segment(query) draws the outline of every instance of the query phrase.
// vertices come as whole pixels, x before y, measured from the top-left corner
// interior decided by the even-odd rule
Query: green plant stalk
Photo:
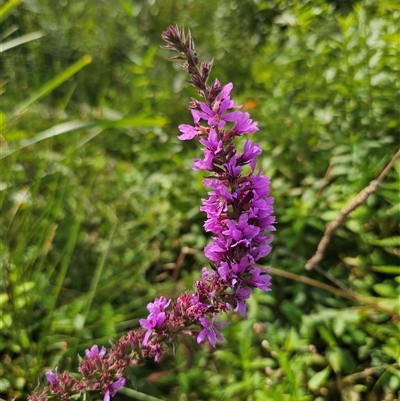
[[[83,314],[86,320],[91,307],[92,302],[96,292],[100,278],[102,274],[105,264],[111,245],[118,222],[117,216],[112,216],[112,225],[107,242],[107,247],[103,252],[94,272],[94,275],[91,281],[90,286],[87,297],[86,307]]]
[[[50,308],[46,317],[43,323],[43,333],[48,333],[50,328],[53,313],[56,307],[56,305],[66,274],[68,270],[70,260],[76,243],[83,218],[83,215],[77,215],[73,224],[69,238],[61,262],[60,270],[58,272],[55,286],[51,294]],[[37,371],[39,371],[41,366],[42,366],[41,361],[44,353],[46,342],[46,335],[43,335],[40,340],[38,345],[37,358],[38,361],[37,366]]]
[[[129,397],[134,400],[141,401],[163,401],[163,400],[134,390],[126,387],[124,387],[119,390],[119,394],[120,393]]]

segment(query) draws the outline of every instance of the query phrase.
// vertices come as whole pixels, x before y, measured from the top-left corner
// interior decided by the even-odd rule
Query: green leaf
[[[398,266],[387,265],[384,265],[380,266],[373,266],[372,265],[371,270],[382,273],[391,274],[396,274],[396,275],[400,273],[400,267]]]
[[[317,373],[309,380],[308,385],[309,389],[313,391],[318,389],[320,388],[327,383],[327,380],[331,372],[331,370],[330,366],[327,366],[326,368],[321,371]]]
[[[369,241],[370,244],[385,247],[389,247],[400,246],[400,236],[395,236],[391,237],[378,240],[373,240]]]
[[[343,373],[349,373],[354,369],[356,365],[353,357],[349,350],[339,347],[335,347],[329,352],[328,357],[330,365],[336,374]]]
[[[390,283],[386,282],[388,283],[379,283],[372,286],[375,292],[376,292],[380,295],[387,298],[394,298],[398,296],[398,292],[394,285]]]

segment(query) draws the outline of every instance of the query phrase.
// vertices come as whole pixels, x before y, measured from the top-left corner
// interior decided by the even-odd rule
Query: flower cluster
[[[139,320],[142,329],[129,332],[121,338],[108,350],[94,346],[85,352],[85,357],[80,360],[79,369],[82,379],[78,381],[67,372],[60,374],[56,371],[47,371],[46,376],[49,385],[29,396],[29,401],[48,401],[48,394],[56,395],[60,400],[68,400],[71,395],[92,390],[101,391],[105,401],[109,401],[126,382],[126,370],[133,366],[142,364],[146,359],[160,360],[163,353],[172,346],[179,334],[193,335],[199,344],[207,340],[215,347],[217,340],[224,340],[219,330],[229,323],[216,323],[217,315],[232,310],[246,317],[246,301],[255,287],[265,291],[270,291],[270,277],[265,270],[256,267],[256,261],[270,253],[270,244],[273,238],[268,232],[274,231],[273,200],[269,195],[270,178],[262,175],[262,169],[256,170],[257,157],[262,153],[259,145],[246,138],[242,153],[235,148],[234,138],[258,131],[258,122],[253,122],[247,112],[242,112],[230,97],[233,86],[232,82],[222,86],[217,79],[210,86],[207,82],[213,62],[204,62],[199,65],[190,31],[186,37],[184,30],[172,25],[161,36],[166,43],[166,48],[177,51],[181,54],[174,58],[185,62],[180,66],[190,74],[190,82],[205,101],[193,100],[189,106],[193,119],[193,125],[183,124],[179,126],[180,140],[198,140],[203,147],[204,158],[195,159],[192,168],[196,170],[206,170],[207,176],[202,182],[210,190],[208,199],[203,199],[200,210],[206,213],[205,230],[213,234],[211,243],[205,247],[204,253],[210,261],[211,270],[203,268],[201,278],[194,283],[194,292],[184,292],[173,302],[161,296],[148,304],[149,317]]]
[[[252,121],[248,113],[229,110],[240,108],[229,98],[233,87],[232,82],[222,87],[217,79],[212,86],[214,91],[219,93],[210,105],[203,102],[196,102],[191,108],[194,125],[179,125],[182,134],[178,137],[183,140],[198,138],[203,147],[204,158],[194,160],[193,168],[205,170],[213,174],[212,178],[203,179],[204,186],[211,188],[208,199],[203,200],[201,210],[207,214],[207,219],[204,225],[205,230],[215,234],[212,241],[205,249],[205,255],[213,262],[212,267],[221,282],[234,290],[229,300],[235,304],[235,308],[242,316],[246,316],[245,300],[250,296],[252,288],[257,287],[268,292],[270,288],[270,277],[265,272],[254,266],[256,261],[270,252],[270,243],[274,237],[265,234],[265,231],[274,231],[273,198],[269,197],[269,178],[262,175],[262,169],[255,173],[257,157],[261,152],[260,146],[247,139],[242,153],[236,151],[232,141],[234,137],[258,131],[257,123]],[[248,164],[250,172],[247,176],[243,174],[244,168]],[[227,123],[231,123],[231,128],[225,129]]]

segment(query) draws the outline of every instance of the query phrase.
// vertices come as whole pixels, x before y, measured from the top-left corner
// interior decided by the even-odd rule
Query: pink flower
[[[95,357],[103,358],[106,353],[106,348],[103,346],[99,352],[99,350],[97,345],[93,345],[90,350],[86,349],[85,352],[86,357],[89,358],[97,358]]]
[[[52,386],[58,383],[58,377],[59,377],[58,373],[58,369],[56,366],[54,374],[52,370],[48,370],[45,374],[46,378]]]
[[[126,382],[126,379],[123,377],[121,377],[113,383],[104,391],[104,401],[110,401],[110,398],[115,396],[116,393],[118,389],[124,386]]]
[[[208,339],[212,346],[215,347],[216,345],[216,339],[223,341],[223,338],[218,330],[220,328],[227,326],[230,322],[215,323],[215,313],[212,318],[211,322],[206,318],[200,318],[199,321],[203,328],[203,330],[198,334],[197,338],[197,342],[200,343]]]
[[[143,345],[147,345],[151,334],[153,329],[161,327],[166,319],[166,314],[164,311],[170,304],[171,300],[167,301],[165,297],[155,298],[155,300],[153,303],[149,303],[147,307],[150,313],[147,319],[140,319],[139,322],[141,326],[147,330],[146,334],[143,341]]]

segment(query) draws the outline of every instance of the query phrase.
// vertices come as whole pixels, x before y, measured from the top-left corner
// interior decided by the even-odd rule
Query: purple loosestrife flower
[[[167,302],[166,298],[162,296],[162,297],[155,299],[154,303],[149,303],[147,307],[150,313],[147,319],[140,319],[139,323],[143,328],[147,329],[146,335],[145,335],[143,343],[145,345],[147,345],[150,336],[154,328],[160,328],[166,319],[166,315],[165,310],[170,304],[171,300]]]
[[[116,393],[118,389],[124,386],[126,382],[126,379],[123,377],[121,377],[113,383],[109,386],[108,386],[104,392],[104,401],[110,401],[110,398],[115,396]]]
[[[245,213],[240,216],[237,222],[230,220],[226,220],[227,230],[223,231],[223,234],[235,240],[231,246],[236,246],[242,244],[246,246],[250,246],[251,240],[257,236],[260,232],[260,228],[254,225],[249,224],[249,214]]]
[[[254,133],[254,132],[258,131],[258,124],[257,122],[253,122],[249,117],[250,117],[249,113],[236,112],[235,114],[235,118],[230,121],[234,121],[236,123],[234,127],[230,133],[228,133],[228,136],[238,136],[244,134]],[[233,114],[235,113],[230,113]]]
[[[243,274],[254,264],[254,260],[249,255],[245,255],[240,259],[239,263],[227,262],[221,262],[218,269],[219,276],[225,281],[227,282],[230,287],[235,287],[236,284],[240,284],[243,279]]]
[[[216,339],[223,341],[223,338],[218,330],[220,328],[227,326],[230,322],[215,323],[215,313],[210,321],[205,318],[200,318],[199,321],[203,328],[197,337],[197,342],[199,343],[203,342],[207,338],[213,347],[217,346],[216,345]]]
[[[198,129],[189,125],[185,124],[181,124],[183,125],[179,125],[178,129],[182,132],[182,135],[179,136],[178,139],[183,140],[188,140],[192,139],[196,136],[198,135]]]
[[[265,291],[270,291],[271,289],[270,290],[271,281],[270,283],[271,278],[270,276],[266,274],[266,272],[256,267],[254,267],[250,270],[251,276],[249,282],[251,285]]]
[[[255,168],[257,157],[262,152],[260,146],[257,144],[248,139],[247,138],[244,146],[244,150],[243,154],[239,156],[238,161],[240,163],[246,164],[250,164],[253,173]]]
[[[251,288],[238,286],[236,289],[236,292],[234,296],[237,305],[234,310],[235,312],[239,312],[242,317],[246,317],[247,316],[246,309],[246,305],[245,301],[250,297],[252,291]]]
[[[101,359],[102,358],[103,358],[106,353],[106,348],[103,346],[99,352],[99,350],[97,345],[93,345],[90,350],[86,349],[85,352],[86,357],[89,358],[95,358],[97,357]]]
[[[207,214],[207,219],[204,224],[204,227],[207,232],[212,232],[220,235],[224,229],[224,221],[228,210],[228,206],[233,200],[233,195],[231,194],[226,186],[215,179],[205,179],[203,182],[205,186],[211,187],[215,190],[209,193],[209,199],[202,199],[203,206],[199,209]]]
[[[202,111],[192,110],[193,119],[197,125],[201,119],[206,120],[209,126],[216,126],[219,128],[223,127],[227,122],[235,121],[235,117],[234,112],[223,115],[227,110],[233,108],[238,108],[238,106],[228,97],[233,87],[233,83],[229,83],[223,87],[221,91],[217,96],[211,108],[204,102],[199,103],[200,110]],[[219,85],[219,81],[217,79],[214,85],[217,86]]]
[[[52,386],[58,383],[58,376],[59,378],[58,372],[58,368],[55,368],[55,372],[54,374],[52,370],[48,370],[45,374],[46,378]]]

